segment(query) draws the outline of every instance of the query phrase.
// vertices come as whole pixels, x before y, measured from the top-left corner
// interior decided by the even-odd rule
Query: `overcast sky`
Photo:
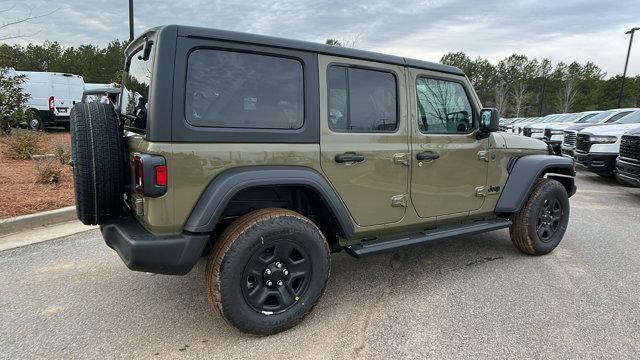
[[[437,62],[444,53],[462,50],[472,57],[482,56],[495,63],[514,52],[537,58],[549,58],[555,62],[593,61],[610,75],[622,73],[629,39],[625,31],[640,24],[640,0],[594,1],[560,0],[467,1],[443,0],[401,1],[383,0],[336,0],[224,1],[202,0],[135,0],[135,30],[137,34],[149,27],[166,24],[183,24],[270,35],[319,42],[329,38],[351,41],[355,39],[357,48]],[[36,15],[57,8],[55,13],[17,28],[27,39],[8,41],[14,43],[41,43],[46,40],[57,41],[64,45],[94,44],[102,46],[114,39],[126,39],[128,35],[127,0],[90,1],[86,0],[0,0],[1,10],[16,5],[12,11],[0,13],[1,21],[6,22],[25,13],[30,6]],[[628,72],[631,76],[640,74],[640,32],[637,32]]]

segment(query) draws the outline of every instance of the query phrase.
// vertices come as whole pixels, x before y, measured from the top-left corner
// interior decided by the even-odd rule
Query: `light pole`
[[[134,38],[134,17],[133,0],[129,0],[128,5],[129,3],[129,42],[132,42]]]
[[[629,58],[633,40],[634,32],[638,30],[640,30],[640,27],[635,27],[630,30],[626,32],[626,34],[630,34],[630,38],[629,43],[628,50],[625,63],[621,86],[619,95],[617,107],[620,108],[623,95],[625,79],[628,65]]]

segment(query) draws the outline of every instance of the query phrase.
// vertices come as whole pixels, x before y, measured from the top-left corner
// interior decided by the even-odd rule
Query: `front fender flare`
[[[571,190],[567,192],[569,196],[573,195],[575,188],[575,172],[573,159],[552,155],[527,155],[516,159],[511,164],[507,181],[499,198],[495,210],[496,213],[515,213],[520,211],[531,192],[536,180],[546,173],[557,173],[561,176],[566,177],[571,181]]]
[[[284,185],[304,186],[310,188],[316,192],[325,203],[335,218],[341,235],[345,238],[353,237],[354,228],[348,211],[336,193],[323,176],[315,170],[307,167],[297,166],[256,166],[252,167],[240,167],[227,170],[214,178],[203,192],[191,213],[183,229],[193,233],[203,233],[213,231],[228,203],[238,192],[244,189],[257,186]]]

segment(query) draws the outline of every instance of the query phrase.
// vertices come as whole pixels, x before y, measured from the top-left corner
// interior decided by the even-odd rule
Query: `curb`
[[[75,220],[77,219],[76,210],[76,206],[72,206],[63,208],[26,215],[0,220],[0,236],[3,236],[40,227]]]

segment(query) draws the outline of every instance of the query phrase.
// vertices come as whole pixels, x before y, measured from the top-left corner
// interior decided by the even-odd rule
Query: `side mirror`
[[[479,128],[481,132],[486,133],[495,132],[499,130],[499,122],[500,116],[498,110],[495,108],[483,108],[480,113],[480,126]]]

